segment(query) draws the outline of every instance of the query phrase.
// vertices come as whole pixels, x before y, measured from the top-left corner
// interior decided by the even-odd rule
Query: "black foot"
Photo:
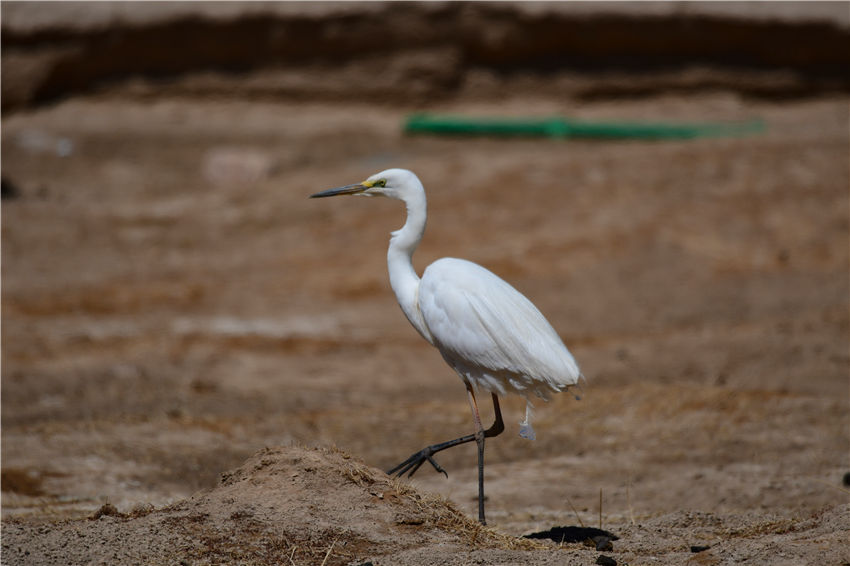
[[[443,474],[448,477],[447,472],[433,459],[433,455],[436,451],[433,446],[429,446],[414,454],[403,462],[398,465],[387,472],[388,476],[394,474],[399,477],[403,476],[406,472],[408,477],[412,477],[416,471],[420,468],[423,463],[427,461],[433,466],[435,470]]]

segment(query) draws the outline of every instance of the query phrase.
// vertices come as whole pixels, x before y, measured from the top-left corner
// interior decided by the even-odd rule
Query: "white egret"
[[[562,391],[578,383],[581,373],[573,357],[550,324],[530,301],[506,282],[485,268],[463,259],[443,258],[428,266],[420,280],[412,264],[412,255],[423,237],[426,221],[426,198],[423,186],[415,174],[404,169],[388,169],[358,183],[324,191],[310,196],[314,198],[343,195],[382,196],[404,201],[407,209],[407,218],[403,228],[392,233],[388,251],[388,269],[391,286],[406,317],[423,338],[438,349],[447,363],[455,370],[465,384],[475,426],[474,434],[425,447],[387,473],[412,476],[426,460],[439,472],[448,475],[433,457],[434,453],[474,440],[478,446],[479,503],[479,521],[485,525],[483,479],[484,438],[495,437],[504,431],[498,396],[513,393],[524,396],[527,402],[525,419],[521,423],[520,435],[531,440],[535,435],[531,425],[532,395],[547,400],[551,393]],[[495,423],[485,431],[482,425],[474,393],[481,390],[491,393],[495,412]]]

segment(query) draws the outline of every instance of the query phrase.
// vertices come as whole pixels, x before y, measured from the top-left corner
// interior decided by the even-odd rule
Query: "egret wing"
[[[501,394],[511,390],[526,396],[531,393],[547,399],[550,392],[559,391],[577,382],[580,372],[573,358],[547,320],[529,300],[506,282],[481,266],[464,260],[448,258],[434,263],[424,273],[419,292],[419,305],[425,322],[444,358],[466,379],[475,385]]]

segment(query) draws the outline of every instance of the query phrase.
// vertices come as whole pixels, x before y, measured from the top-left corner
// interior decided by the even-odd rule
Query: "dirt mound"
[[[240,563],[263,564],[337,564],[360,563],[376,556],[434,545],[444,548],[459,545],[463,548],[529,549],[537,546],[531,542],[500,534],[473,521],[445,499],[421,493],[336,449],[292,447],[264,448],[233,471],[223,473],[220,485],[160,510],[140,506],[125,515],[107,503],[88,519],[40,526],[36,542],[26,535],[22,522],[4,525],[4,559],[17,564],[143,563],[148,564]]]
[[[220,485],[160,510],[142,504],[126,514],[106,503],[89,518],[36,525],[32,521],[14,520],[3,523],[3,554],[4,564],[107,564],[188,565],[199,564],[288,564],[357,565],[389,563],[402,565],[483,563],[590,564],[602,549],[619,563],[633,563],[649,556],[671,563],[720,564],[720,556],[739,560],[776,558],[779,548],[785,563],[846,563],[848,556],[842,545],[850,515],[850,505],[838,506],[801,518],[769,517],[755,513],[729,514],[678,512],[621,527],[620,537],[608,533],[604,550],[586,540],[567,544],[543,543],[506,535],[480,525],[444,499],[417,491],[339,450],[323,448],[281,447],[262,449],[237,469],[222,474]]]

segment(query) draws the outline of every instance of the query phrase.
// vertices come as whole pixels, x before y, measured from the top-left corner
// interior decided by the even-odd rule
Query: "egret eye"
[[[381,179],[376,181],[375,181],[372,186],[375,187],[380,187],[382,188],[386,186],[386,181],[385,179]]]

